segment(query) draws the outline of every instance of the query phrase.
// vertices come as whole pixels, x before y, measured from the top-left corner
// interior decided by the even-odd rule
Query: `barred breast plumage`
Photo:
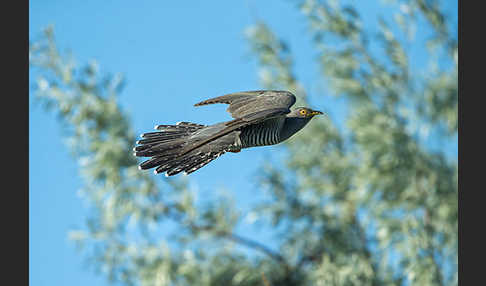
[[[240,137],[242,148],[246,148],[260,146],[264,146],[273,145],[277,144],[281,142],[281,138],[280,133],[285,121],[285,117],[278,117],[280,118],[270,119],[265,121],[258,124],[251,125],[241,129]]]

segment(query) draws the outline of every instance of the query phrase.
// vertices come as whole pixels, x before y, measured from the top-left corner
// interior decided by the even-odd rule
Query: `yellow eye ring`
[[[300,111],[301,116],[302,115],[306,115],[307,111],[304,109]]]

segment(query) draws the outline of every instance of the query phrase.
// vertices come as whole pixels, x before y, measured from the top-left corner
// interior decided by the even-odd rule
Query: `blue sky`
[[[223,105],[194,108],[193,104],[204,99],[236,91],[260,89],[257,74],[258,69],[244,36],[244,29],[254,23],[254,14],[265,20],[275,32],[289,43],[295,57],[295,71],[309,92],[321,88],[315,84],[319,78],[313,49],[303,16],[295,7],[295,2],[279,0],[262,1],[82,1],[30,0],[29,5],[29,37],[31,41],[39,37],[43,28],[53,23],[58,46],[63,50],[71,50],[80,66],[95,58],[104,73],[122,72],[128,80],[126,86],[120,97],[120,104],[129,115],[137,133],[150,131],[155,124],[168,124],[183,120],[206,124],[230,119]],[[82,256],[67,238],[68,230],[84,226],[87,213],[86,204],[76,195],[83,183],[79,176],[77,163],[69,154],[65,144],[61,126],[55,115],[35,104],[30,95],[29,141],[29,285],[107,285],[105,278],[87,269]],[[227,190],[238,200],[238,206],[242,208],[261,198],[254,189],[255,169],[275,154],[274,147],[263,147],[225,155],[191,175],[191,182],[201,195]],[[330,97],[318,105],[334,119],[343,118],[340,100]],[[263,242],[271,239],[253,229],[243,229],[244,232],[256,234]],[[380,11],[379,5],[370,5],[359,11]],[[450,9],[457,12],[457,3]],[[36,78],[32,73],[31,83]]]

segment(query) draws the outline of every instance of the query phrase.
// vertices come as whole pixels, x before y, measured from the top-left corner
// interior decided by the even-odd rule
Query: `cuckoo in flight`
[[[228,121],[207,126],[188,122],[180,122],[175,125],[158,125],[154,128],[160,131],[141,134],[142,139],[135,143],[140,144],[134,148],[134,156],[151,157],[139,165],[140,169],[157,168],[153,171],[157,174],[165,172],[168,177],[182,172],[189,174],[199,169],[226,152],[238,152],[244,148],[277,144],[287,139],[304,127],[315,115],[322,114],[322,112],[303,107],[290,110],[296,99],[292,93],[285,91],[261,90],[263,91],[248,91],[229,94],[199,102],[195,106],[219,103],[229,104],[228,111],[235,120]]]

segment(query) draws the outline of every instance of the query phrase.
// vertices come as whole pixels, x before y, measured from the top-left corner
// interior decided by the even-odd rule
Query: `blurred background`
[[[457,1],[419,0],[356,1],[279,0],[263,1],[45,1],[29,1],[29,109],[29,280],[31,285],[457,285],[457,133],[457,65]],[[306,128],[284,143],[226,154],[189,176],[167,177],[136,169],[139,162],[131,153],[139,134],[153,130],[155,124],[174,124],[179,121],[211,124],[231,119],[224,104],[194,108],[193,103],[228,93],[261,89],[286,89],[298,96],[297,106],[308,106],[325,112],[327,116],[313,119]]]

